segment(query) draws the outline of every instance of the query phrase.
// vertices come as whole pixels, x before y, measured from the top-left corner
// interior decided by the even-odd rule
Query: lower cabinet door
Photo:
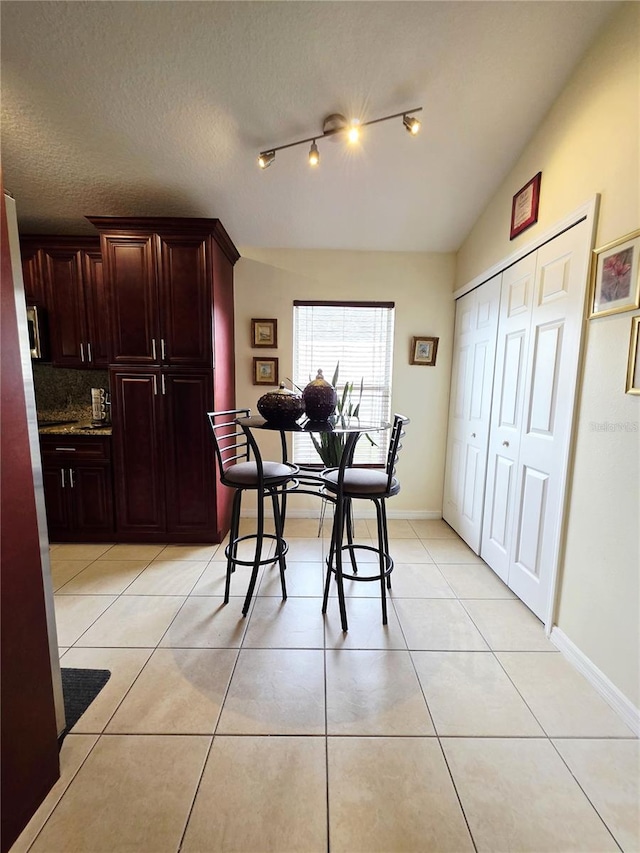
[[[107,537],[112,536],[114,531],[113,494],[110,466],[102,465],[91,466],[83,465],[71,469],[74,522],[78,531],[88,538],[100,535]]]
[[[114,476],[117,533],[127,536],[134,534],[160,534],[166,530],[164,494],[164,465],[162,447],[162,399],[160,370],[139,368],[126,371],[115,369],[110,370],[112,398]]]
[[[57,465],[44,465],[43,470],[43,480],[46,512],[49,537],[51,541],[72,541],[73,522],[71,504],[71,488],[68,469]]]
[[[204,541],[211,541],[211,537],[216,535],[216,502],[215,469],[212,440],[206,413],[213,408],[212,371],[189,370],[188,372],[168,371],[164,374],[162,383],[165,429],[165,448],[166,506],[167,531],[172,534],[188,534],[202,536]]]

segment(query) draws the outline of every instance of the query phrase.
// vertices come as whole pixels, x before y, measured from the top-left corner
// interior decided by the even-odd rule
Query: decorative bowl
[[[304,414],[304,404],[301,396],[285,388],[284,383],[280,383],[279,389],[265,393],[257,402],[258,411],[268,422],[276,426],[286,426],[294,423]]]
[[[322,371],[319,368],[316,378],[309,383],[302,392],[302,399],[304,403],[305,412],[310,421],[324,421],[334,413],[337,403],[337,393],[334,387],[324,379]]]

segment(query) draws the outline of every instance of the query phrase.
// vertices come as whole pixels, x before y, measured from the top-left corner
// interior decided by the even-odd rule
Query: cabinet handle
[[[152,357],[155,362],[156,359],[156,343],[155,339],[152,339],[151,344],[152,342]]]
[[[74,482],[73,469],[69,469],[69,473],[70,483],[71,488],[74,488]]]
[[[81,361],[84,362],[85,360],[84,352],[84,348],[83,343],[80,343],[80,349]]]
[[[65,469],[63,468],[61,468],[61,484],[62,488],[65,488]]]
[[[509,447],[509,441],[506,441],[506,440],[502,442],[502,446],[507,447]]]
[[[74,452],[76,452],[77,448],[73,447],[55,447],[55,451]]]
[[[155,374],[152,376],[153,382],[154,395],[156,395],[158,394],[157,385],[157,379]]]
[[[166,395],[166,389],[165,378],[164,373],[161,377],[162,394],[165,395]]]
[[[165,343],[164,339],[161,339],[161,356],[162,360],[166,360],[166,352]]]
[[[88,361],[91,362],[92,362],[92,357],[91,346],[90,342],[87,342]]]

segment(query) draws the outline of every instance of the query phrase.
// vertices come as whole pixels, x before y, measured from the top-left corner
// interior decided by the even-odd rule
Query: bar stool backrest
[[[224,483],[226,473],[232,466],[242,462],[250,462],[251,454],[251,445],[247,435],[234,419],[241,417],[249,417],[250,409],[237,409],[224,411],[207,413],[214,440],[215,451],[219,468],[221,479]]]
[[[404,426],[409,422],[409,418],[399,414],[394,414],[394,419],[387,456],[385,470],[387,474],[387,494],[391,491],[392,484],[395,477],[398,458],[402,447],[402,439],[405,435]]]

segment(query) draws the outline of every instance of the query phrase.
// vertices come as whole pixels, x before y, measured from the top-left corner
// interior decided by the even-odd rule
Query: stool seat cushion
[[[345,495],[355,494],[376,496],[377,495],[396,494],[400,487],[398,481],[393,477],[390,491],[387,493],[388,474],[384,471],[361,468],[346,468],[343,484],[343,491]],[[322,476],[329,490],[336,492],[339,474],[338,468],[323,472]]]
[[[258,470],[255,462],[242,462],[233,465],[224,472],[223,481],[242,487],[258,486]],[[299,470],[297,466],[269,461],[263,461],[263,468],[264,481],[267,486],[274,481],[285,481],[296,475]]]

